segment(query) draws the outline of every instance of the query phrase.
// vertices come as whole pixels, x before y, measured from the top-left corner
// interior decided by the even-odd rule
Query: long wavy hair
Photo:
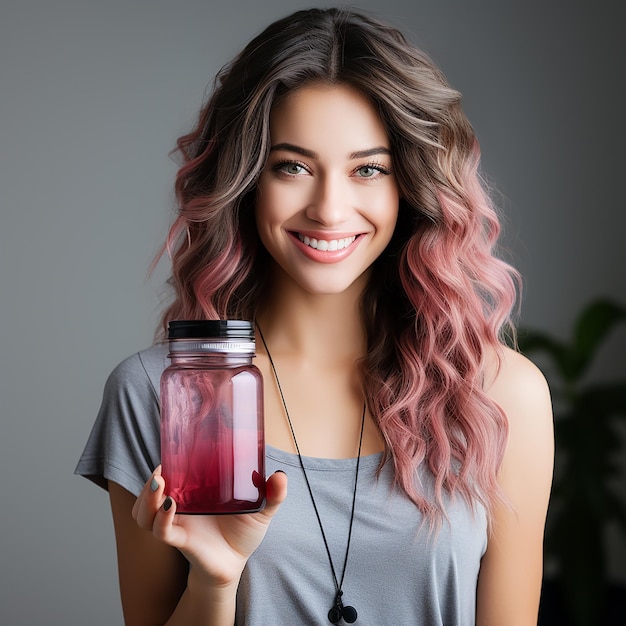
[[[388,247],[378,260],[362,299],[362,315],[369,349],[360,364],[368,407],[386,442],[385,460],[393,460],[396,482],[431,521],[445,514],[445,496],[460,495],[472,505],[480,501],[489,510],[501,497],[496,478],[507,438],[507,420],[501,409],[482,390],[486,353],[501,349],[503,332],[511,328],[511,313],[517,297],[518,275],[494,254],[500,226],[479,174],[479,149],[475,135],[460,106],[461,94],[452,88],[425,53],[410,44],[398,30],[364,14],[345,9],[301,10],[270,25],[217,75],[211,95],[202,108],[195,128],[176,143],[183,161],[174,184],[179,212],[164,247],[174,263],[170,281],[176,296],[163,315],[161,333],[171,319],[231,318],[254,319],[268,279],[268,254],[260,242],[254,220],[255,187],[269,152],[269,120],[271,108],[288,93],[310,83],[347,84],[363,92],[377,109],[390,137],[395,173],[402,197],[396,229]],[[428,497],[414,470],[424,462],[434,476],[435,498]]]

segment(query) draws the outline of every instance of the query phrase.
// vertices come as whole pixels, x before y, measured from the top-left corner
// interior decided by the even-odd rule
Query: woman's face
[[[273,108],[270,120],[271,151],[258,183],[256,199],[256,220],[260,238],[278,267],[274,279],[291,281],[309,293],[318,294],[341,293],[356,282],[365,285],[371,265],[389,243],[397,220],[399,200],[398,186],[394,175],[389,139],[378,113],[366,97],[350,86],[310,85],[294,91]]]

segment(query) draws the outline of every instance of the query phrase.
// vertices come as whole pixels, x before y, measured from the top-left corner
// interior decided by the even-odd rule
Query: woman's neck
[[[323,295],[311,294],[298,290],[274,288],[257,313],[257,321],[270,344],[273,352],[293,355],[301,355],[310,360],[326,362],[347,359],[353,360],[365,355],[367,343],[360,310],[360,302],[362,290],[358,285],[339,294]]]

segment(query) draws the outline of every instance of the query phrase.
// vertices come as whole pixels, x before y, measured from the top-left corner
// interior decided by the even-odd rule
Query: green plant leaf
[[[572,348],[571,360],[572,374],[575,378],[580,377],[587,369],[601,343],[616,324],[626,320],[626,307],[614,301],[607,299],[598,299],[586,307],[578,319],[575,327]]]

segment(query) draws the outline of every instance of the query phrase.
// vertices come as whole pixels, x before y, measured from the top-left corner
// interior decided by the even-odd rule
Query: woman
[[[180,211],[166,245],[172,256],[175,297],[162,320],[217,318],[254,319],[257,324],[257,364],[264,376],[267,456],[267,507],[259,513],[237,516],[178,516],[159,468],[158,379],[168,360],[162,343],[129,358],[109,378],[100,415],[77,471],[108,487],[115,525],[122,599],[126,624],[321,624],[325,623],[530,625],[536,623],[542,566],[542,541],[552,468],[552,426],[549,394],[543,376],[526,359],[501,343],[515,298],[516,273],[493,254],[500,226],[479,181],[477,141],[460,107],[460,98],[428,58],[394,29],[356,12],[333,9],[298,12],[269,26],[222,72],[193,132],[178,141],[183,163],[175,183]]]

